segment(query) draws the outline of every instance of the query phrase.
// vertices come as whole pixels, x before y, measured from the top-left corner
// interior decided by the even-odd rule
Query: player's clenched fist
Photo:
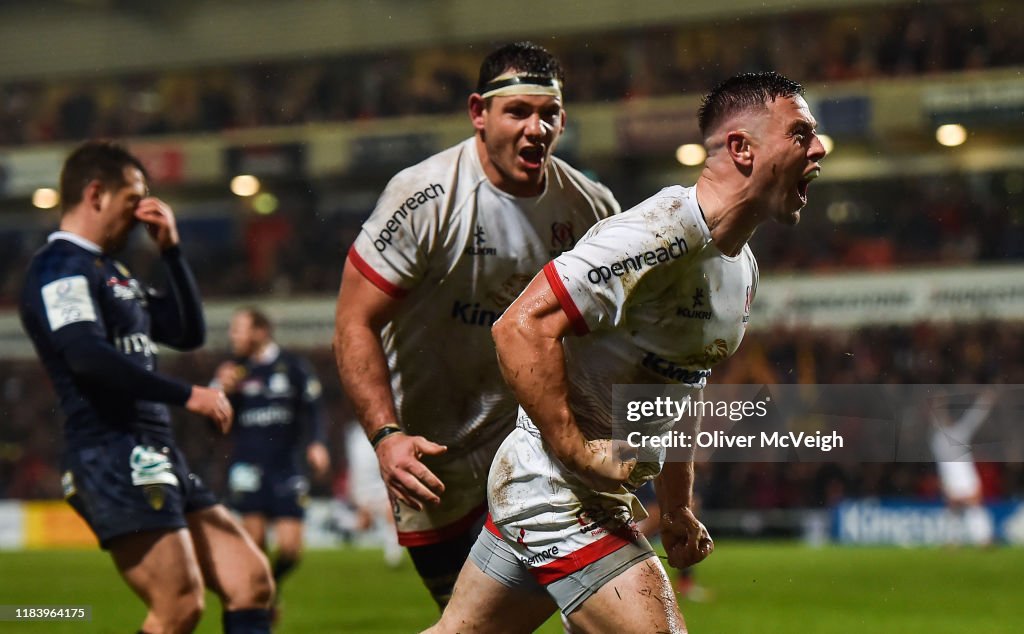
[[[220,431],[225,434],[230,430],[233,418],[233,409],[225,393],[222,390],[195,385],[192,389],[191,396],[184,406],[190,411],[208,417],[214,421]]]
[[[422,511],[424,503],[440,504],[440,496],[445,490],[444,484],[419,459],[425,455],[441,455],[448,449],[444,446],[434,443],[421,436],[409,436],[402,433],[395,433],[381,440],[376,448],[376,452],[382,477],[391,496],[414,509]]]
[[[706,527],[695,517],[690,509],[686,507],[679,507],[674,510],[663,513],[661,520],[661,534],[662,542],[668,555],[669,564],[678,569],[682,569],[697,564],[711,554],[714,548],[714,544]]]

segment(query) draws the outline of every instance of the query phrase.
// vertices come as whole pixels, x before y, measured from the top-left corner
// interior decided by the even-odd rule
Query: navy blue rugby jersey
[[[168,273],[169,292],[164,295],[143,287],[124,266],[93,243],[69,232],[56,232],[34,256],[28,268],[19,306],[22,323],[51,379],[67,419],[64,432],[68,444],[102,441],[113,432],[143,431],[170,440],[170,414],[167,405],[183,405],[192,393],[190,384],[157,373],[158,342],[183,350],[201,346],[206,332],[199,294],[192,274],[177,246],[162,253],[162,260]]]
[[[236,359],[240,375],[236,391],[229,396],[235,411],[235,420],[231,431],[233,442],[232,461],[262,465],[265,469],[288,468],[297,469],[299,453],[312,441],[324,442],[325,424],[326,417],[321,396],[321,384],[305,360],[272,344],[272,348],[266,351],[262,359]]]

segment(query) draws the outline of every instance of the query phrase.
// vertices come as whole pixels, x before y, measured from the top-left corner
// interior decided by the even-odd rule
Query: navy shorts
[[[228,473],[229,505],[237,512],[243,514],[259,514],[271,518],[285,517],[303,520],[308,502],[309,484],[307,478],[298,473],[293,469],[270,469],[251,463],[237,462],[230,465]]]
[[[186,527],[186,514],[216,505],[218,501],[197,475],[191,472],[181,451],[171,443],[134,433],[114,436],[103,444],[69,448],[64,454],[62,482],[65,498],[87,523],[97,537],[103,549],[108,549],[112,538],[150,530],[176,529]]]

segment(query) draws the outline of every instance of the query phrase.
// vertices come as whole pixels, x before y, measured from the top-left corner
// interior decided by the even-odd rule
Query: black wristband
[[[398,425],[390,424],[379,428],[370,441],[373,448],[375,449],[384,438],[394,433],[405,433]]]

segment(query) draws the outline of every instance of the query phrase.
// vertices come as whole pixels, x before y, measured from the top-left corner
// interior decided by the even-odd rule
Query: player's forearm
[[[664,511],[669,511],[682,507],[690,507],[692,502],[694,471],[694,466],[692,462],[666,462],[661,472],[655,480],[655,489],[660,508]]]
[[[390,373],[379,335],[371,326],[339,322],[333,344],[339,376],[346,395],[353,404],[360,423],[369,438],[384,425],[398,423],[390,381]]]
[[[318,399],[312,402],[307,402],[303,404],[303,408],[302,417],[305,423],[304,428],[309,443],[317,443],[326,444],[326,439],[327,417],[322,401]]]
[[[179,349],[187,350],[200,347],[205,341],[205,322],[199,290],[194,275],[177,245],[164,251],[162,257],[168,272],[169,291],[167,297],[151,298],[151,312],[153,319],[153,339]]]
[[[496,323],[493,332],[500,367],[505,380],[512,390],[518,402],[529,416],[557,457],[571,469],[578,469],[584,455],[585,438],[576,423],[568,402],[568,383],[563,345],[559,339],[542,335],[510,317]]]
[[[107,342],[99,339],[84,338],[67,347],[64,351],[64,357],[72,371],[77,377],[104,388],[131,393],[134,398],[176,405],[184,405],[191,395],[192,386],[180,380],[149,371],[130,361]]]

